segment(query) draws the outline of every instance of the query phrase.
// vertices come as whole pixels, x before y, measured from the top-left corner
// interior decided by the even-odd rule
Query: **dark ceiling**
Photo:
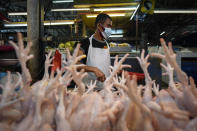
[[[189,42],[188,43],[189,46],[191,42],[192,41],[192,46],[197,46],[197,44],[196,38],[195,37],[197,37],[196,33],[197,29],[197,14],[155,14],[151,15],[147,15],[144,22],[142,23],[144,28],[143,30],[148,33],[149,40],[154,42],[157,41],[159,36],[161,32],[165,31],[166,32],[162,37],[166,38],[166,39],[174,41],[175,42],[173,43],[178,45],[183,43],[179,40],[183,40],[184,39]],[[156,5],[156,9],[174,9],[193,10],[197,10],[197,1],[195,0],[186,0],[188,1],[182,0],[157,0]],[[187,39],[189,35],[194,36],[190,38],[193,39],[189,41]],[[196,45],[193,45],[195,43],[196,43]]]
[[[141,32],[146,33],[148,42],[152,43],[157,44],[161,32],[165,31],[166,33],[161,37],[164,37],[175,42],[175,44],[182,45],[188,45],[197,46],[197,32],[196,34],[197,28],[197,14],[155,14],[151,15],[147,14],[142,14],[139,10],[137,14],[139,19],[138,24],[139,32],[138,36],[141,36]],[[9,21],[15,22],[26,21],[26,16],[8,16],[8,12],[26,12],[26,4],[27,6],[26,0],[0,0],[0,14],[1,18],[0,23],[0,30],[6,30],[2,25],[3,22],[2,17],[8,18]],[[72,8],[75,3],[53,4],[51,0],[44,0],[45,20],[52,20],[73,19],[81,17],[75,12],[51,12],[50,9],[55,8]],[[155,9],[189,9],[189,10],[193,9],[197,10],[197,0],[156,0]],[[60,27],[46,27],[45,30],[46,34],[50,34],[56,36],[65,36],[65,34],[73,34],[69,31],[75,30],[73,26],[69,26],[64,28]],[[136,36],[136,18],[128,23],[125,27],[127,28],[126,32],[126,36],[133,38]],[[79,33],[82,29],[82,23],[79,23]],[[121,0],[116,0],[116,2],[121,2]],[[98,0],[94,0],[95,3]],[[88,0],[85,1],[88,2]]]

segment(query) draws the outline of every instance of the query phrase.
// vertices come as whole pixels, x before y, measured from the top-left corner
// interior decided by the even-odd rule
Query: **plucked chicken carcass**
[[[18,32],[18,43],[10,42],[15,49],[17,56],[20,61],[22,70],[22,74],[17,73],[18,77],[18,81],[14,83],[11,79],[10,72],[8,72],[7,81],[5,85],[0,85],[3,90],[3,92],[0,97],[0,130],[5,131],[47,131],[99,131],[164,131],[168,130],[173,131],[193,131],[197,130],[197,90],[193,79],[188,77],[180,68],[176,62],[176,54],[173,52],[171,43],[167,45],[163,39],[160,40],[165,52],[165,55],[157,54],[151,54],[152,57],[158,57],[165,60],[167,65],[160,64],[166,71],[166,73],[169,77],[169,85],[168,89],[163,89],[152,80],[147,69],[149,65],[148,61],[149,55],[144,56],[144,50],[143,50],[140,58],[137,58],[145,75],[145,85],[138,85],[135,75],[131,81],[130,78],[123,70],[121,77],[116,74],[124,68],[131,66],[123,64],[128,55],[126,54],[119,62],[117,55],[114,64],[111,68],[111,74],[104,83],[103,90],[95,92],[96,82],[91,82],[90,85],[85,85],[82,81],[87,74],[82,70],[77,69],[82,65],[75,64],[85,56],[78,56],[79,45],[78,44],[72,56],[67,49],[67,61],[64,60],[65,68],[56,71],[56,75],[55,76],[53,70],[49,76],[48,71],[52,61],[51,52],[46,56],[45,67],[45,72],[43,79],[31,85],[31,76],[27,67],[26,66],[26,62],[34,56],[30,54],[31,42],[27,44],[27,47],[24,47],[22,35]],[[67,87],[72,80],[74,80],[76,84],[76,88],[73,90],[67,90]],[[174,70],[179,78],[179,87],[178,89],[173,78]],[[19,87],[21,88],[18,92],[14,90]],[[111,89],[117,87],[117,92]]]

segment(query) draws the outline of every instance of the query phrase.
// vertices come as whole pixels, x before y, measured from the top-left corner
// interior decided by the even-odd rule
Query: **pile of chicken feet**
[[[169,84],[167,89],[161,89],[150,76],[147,69],[149,65],[148,61],[149,55],[144,56],[144,51],[142,51],[141,56],[137,58],[145,75],[145,86],[138,85],[135,75],[132,79],[123,72],[121,77],[116,74],[124,68],[130,66],[123,64],[128,55],[127,53],[119,62],[117,55],[114,64],[110,69],[112,74],[104,81],[104,86],[102,90],[98,92],[94,90],[97,83],[93,82],[89,85],[85,85],[82,80],[88,74],[81,70],[77,70],[81,65],[75,64],[85,56],[77,56],[80,44],[77,46],[72,55],[67,49],[67,61],[63,61],[66,65],[65,68],[56,71],[56,76],[53,71],[48,75],[48,70],[51,65],[52,58],[51,57],[51,52],[46,56],[45,67],[45,73],[43,79],[31,85],[31,76],[26,64],[27,61],[33,57],[29,52],[32,44],[28,43],[26,47],[24,47],[22,35],[18,32],[18,43],[10,42],[15,49],[18,58],[21,64],[22,74],[18,74],[18,82],[12,82],[10,72],[8,72],[7,82],[5,85],[1,85],[3,92],[0,97],[0,130],[5,131],[55,131],[53,130],[62,131],[184,131],[197,131],[197,90],[193,79],[188,77],[180,68],[176,62],[176,55],[173,51],[171,42],[167,45],[163,39],[160,40],[166,55],[154,53],[151,57],[158,57],[166,61],[167,65],[160,64],[166,71],[166,73],[169,77]],[[74,80],[76,84],[76,88],[73,90],[67,90],[67,87],[72,80]],[[178,76],[179,82],[179,86],[175,85],[173,78],[174,70]],[[112,91],[113,86],[117,88],[117,91]],[[14,90],[19,87],[21,88],[18,92]]]

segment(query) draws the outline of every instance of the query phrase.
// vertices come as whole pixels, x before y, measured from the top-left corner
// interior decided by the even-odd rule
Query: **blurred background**
[[[14,51],[8,42],[10,40],[17,41],[16,32],[22,32],[25,43],[29,40],[34,41],[34,47],[31,52],[36,55],[37,63],[32,61],[29,65],[30,71],[34,79],[40,79],[42,75],[45,56],[50,50],[56,51],[58,49],[62,54],[62,59],[65,59],[65,48],[69,48],[71,52],[75,44],[94,33],[95,29],[94,23],[96,16],[100,13],[106,13],[112,17],[113,24],[111,37],[108,41],[111,47],[110,51],[112,63],[115,55],[123,56],[125,53],[129,53],[130,55],[126,63],[131,64],[134,68],[127,70],[131,72],[142,73],[141,69],[135,57],[140,55],[141,50],[145,49],[147,53],[158,52],[162,53],[163,51],[160,46],[159,38],[163,37],[168,41],[172,41],[174,50],[177,54],[177,62],[181,67],[189,76],[193,76],[197,83],[197,10],[197,1],[193,0],[110,0],[0,0],[0,69],[2,77],[6,70],[10,70],[14,72],[20,71],[20,64],[17,64],[17,59]],[[151,58],[152,65],[148,68],[151,75],[159,84],[166,83],[168,78],[161,76],[162,70],[159,64],[161,60]]]

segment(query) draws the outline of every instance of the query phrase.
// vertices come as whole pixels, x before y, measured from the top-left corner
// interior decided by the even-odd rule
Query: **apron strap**
[[[94,35],[94,34],[89,38],[90,44],[92,47],[92,39]],[[105,43],[106,42],[108,49],[110,49],[110,47],[107,41],[104,39]]]
[[[107,41],[105,39],[105,41],[107,45],[108,49],[110,49],[110,47]]]
[[[92,47],[92,40],[94,33],[89,39],[90,44]]]

